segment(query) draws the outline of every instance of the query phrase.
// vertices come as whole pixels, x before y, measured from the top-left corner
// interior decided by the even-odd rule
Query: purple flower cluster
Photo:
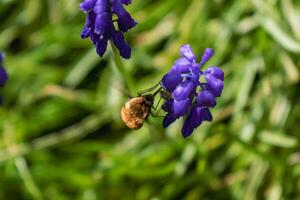
[[[84,38],[90,37],[92,41],[96,47],[96,51],[99,56],[103,56],[106,50],[107,46],[108,40],[112,40],[114,44],[118,49],[121,56],[126,59],[130,58],[131,54],[131,50],[129,46],[126,42],[123,33],[126,32],[137,24],[135,20],[131,16],[124,8],[123,4],[127,5],[131,3],[131,0],[84,0],[80,5],[81,10],[87,14],[85,25],[81,34],[81,37]],[[118,17],[115,21],[114,16]],[[117,24],[113,24],[116,20]]]
[[[4,60],[4,56],[0,51],[0,87],[3,87],[7,81],[8,80],[8,76],[3,66],[2,67],[3,58]],[[0,95],[0,103],[2,102],[2,98]]]
[[[166,100],[162,107],[167,114],[164,118],[162,126],[167,127],[177,119],[181,117],[186,117],[181,132],[184,137],[190,136],[194,129],[200,125],[205,121],[212,121],[212,115],[209,109],[216,105],[216,97],[220,97],[224,86],[224,73],[220,68],[213,66],[204,71],[200,68],[215,54],[213,50],[209,48],[206,49],[199,64],[197,63],[196,58],[190,46],[191,45],[183,45],[180,50],[182,57],[176,60],[172,68],[162,79],[161,83],[162,87],[170,93],[172,97]]]

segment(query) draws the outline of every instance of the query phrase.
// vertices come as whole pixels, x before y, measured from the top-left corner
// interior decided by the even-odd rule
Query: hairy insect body
[[[141,128],[148,116],[151,110],[151,108],[153,104],[153,96],[151,95],[146,95],[142,96],[135,97],[126,102],[125,105],[122,107],[121,112],[121,117],[123,121],[129,128],[133,129],[137,129]]]
[[[171,93],[165,90],[160,90],[159,93],[162,99],[163,98],[164,100],[168,100],[173,98]]]

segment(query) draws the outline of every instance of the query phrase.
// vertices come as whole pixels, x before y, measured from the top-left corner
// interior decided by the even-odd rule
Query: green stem
[[[33,199],[38,200],[43,200],[42,193],[35,182],[30,172],[25,159],[22,157],[18,157],[16,158],[15,159],[15,164],[20,175],[27,189],[32,196]]]
[[[131,75],[125,67],[122,61],[118,51],[114,44],[113,43],[109,43],[111,44],[112,52],[112,59],[115,65],[115,66],[119,73],[122,78],[123,83],[126,90],[131,94],[132,94],[131,92],[132,90],[135,91],[135,86],[134,88],[133,80]]]

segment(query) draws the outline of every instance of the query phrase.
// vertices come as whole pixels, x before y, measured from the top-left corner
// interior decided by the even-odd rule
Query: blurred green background
[[[155,200],[166,199],[241,199],[245,200],[260,199],[300,199],[300,88],[299,79],[300,57],[300,1],[282,0],[135,0],[127,9],[138,22],[137,26],[125,35],[132,47],[132,59],[123,61],[130,78],[132,94],[155,85],[179,55],[179,47],[189,42],[199,59],[205,47],[212,47],[216,53],[208,65],[219,65],[225,72],[225,86],[223,94],[213,112],[214,121],[200,126],[191,137],[184,139],[180,136],[181,120],[175,123],[165,130],[161,128],[162,118],[149,118],[149,122],[137,131],[128,130],[120,120],[120,108],[128,99],[123,86],[122,77],[111,60],[112,52],[110,48],[102,59],[98,57],[90,40],[80,40],[80,34],[86,16],[78,9],[80,0],[0,0],[0,49],[6,53],[5,65],[10,77],[8,84],[1,90],[6,100],[0,110],[0,199],[8,200],[35,199],[67,200],[121,199]]]

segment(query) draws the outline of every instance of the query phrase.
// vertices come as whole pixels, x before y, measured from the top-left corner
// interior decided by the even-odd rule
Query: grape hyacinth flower
[[[0,87],[3,87],[7,81],[8,80],[8,76],[3,66],[2,65],[2,64],[4,57],[3,53],[0,52]],[[0,103],[2,103],[2,98],[0,95]]]
[[[131,50],[129,46],[126,42],[123,33],[134,27],[137,23],[125,9],[123,5],[127,5],[131,3],[131,0],[84,0],[80,5],[80,9],[87,14],[85,25],[80,36],[87,39],[89,36],[96,48],[96,51],[99,56],[103,56],[106,50],[108,41],[111,40],[118,49],[121,56],[126,59],[130,58],[131,54]],[[113,23],[116,22],[116,24]]]
[[[162,88],[171,94],[171,97],[165,100],[164,104],[162,105],[162,109],[167,113],[163,121],[163,126],[167,127],[177,119],[181,117],[185,117],[185,120],[181,132],[184,138],[191,135],[194,129],[200,125],[205,121],[212,121],[212,115],[210,111],[216,104],[216,97],[220,97],[224,86],[224,73],[220,68],[213,66],[203,71],[202,66],[214,55],[214,51],[210,48],[205,49],[205,51],[199,64],[197,63],[196,58],[189,44],[181,46],[180,51],[182,57],[176,60],[173,66],[169,72],[165,74],[161,81]]]

